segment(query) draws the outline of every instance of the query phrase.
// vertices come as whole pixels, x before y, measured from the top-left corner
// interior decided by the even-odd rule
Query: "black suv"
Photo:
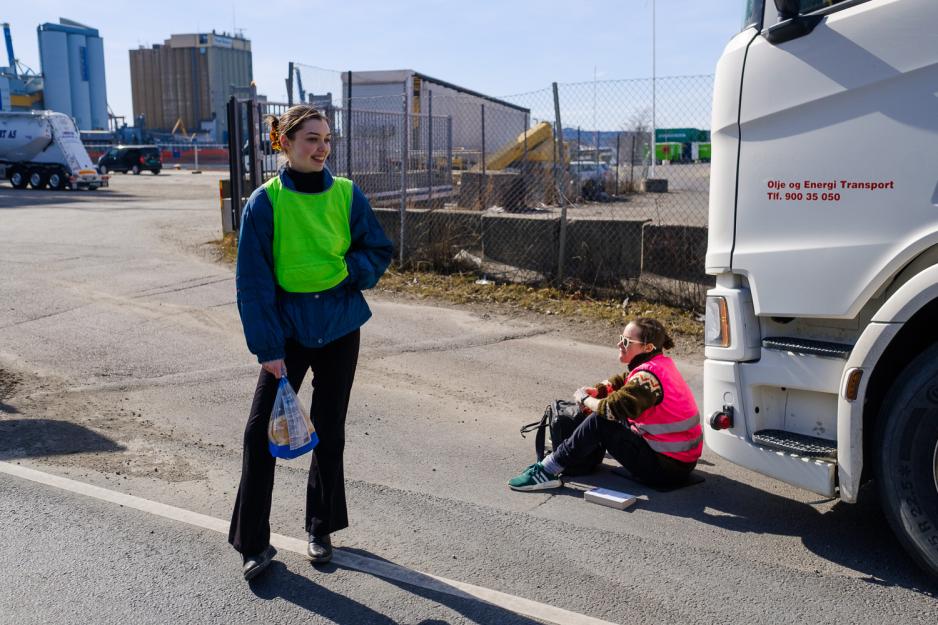
[[[97,168],[100,174],[119,171],[125,173],[129,171],[136,175],[140,174],[144,170],[148,170],[155,174],[159,174],[162,168],[162,162],[159,148],[155,146],[118,146],[110,148],[98,158]]]

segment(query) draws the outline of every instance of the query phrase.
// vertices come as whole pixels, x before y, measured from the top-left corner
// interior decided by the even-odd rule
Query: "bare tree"
[[[634,168],[636,164],[641,165],[639,180],[647,175],[647,170],[650,163],[649,158],[650,140],[649,136],[650,128],[650,112],[648,108],[635,110],[623,126],[625,137],[621,150],[628,150],[629,173],[628,186],[630,191],[635,191],[635,183]],[[617,162],[621,162],[621,155],[617,154]]]

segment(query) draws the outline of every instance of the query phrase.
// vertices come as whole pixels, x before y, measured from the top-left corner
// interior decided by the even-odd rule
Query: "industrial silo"
[[[92,129],[108,130],[108,117],[104,59],[103,40],[97,36],[88,36],[86,57],[87,61],[88,79],[90,95],[91,125]]]
[[[57,30],[48,30],[40,26],[38,32],[41,63],[44,80],[43,91],[44,105],[47,109],[72,115],[71,94],[69,72],[67,37],[65,32]]]
[[[80,130],[91,130],[91,112],[90,91],[88,81],[88,72],[86,38],[84,34],[70,32],[67,36],[68,48],[68,67],[70,83],[72,110],[72,115],[75,119]]]
[[[44,90],[45,108],[65,113],[74,118],[80,130],[107,129],[108,124],[103,43],[98,30],[61,17],[58,24],[44,23],[39,28],[40,53],[45,86]]]

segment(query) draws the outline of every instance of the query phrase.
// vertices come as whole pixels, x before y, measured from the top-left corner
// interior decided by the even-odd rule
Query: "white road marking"
[[[425,573],[394,564],[346,552],[336,548],[332,562],[340,566],[387,579],[462,598],[479,600],[524,616],[561,625],[615,625],[613,623],[494,590]],[[0,473],[6,474],[141,511],[201,528],[215,531],[227,536],[229,527],[228,521],[158,502],[118,492],[7,462],[0,461]],[[278,549],[306,556],[307,541],[277,534],[271,534],[271,543]]]

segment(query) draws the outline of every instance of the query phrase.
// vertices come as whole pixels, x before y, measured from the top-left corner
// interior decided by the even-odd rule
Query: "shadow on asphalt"
[[[116,452],[124,450],[124,447],[88,428],[70,422],[46,419],[0,419],[0,460],[6,460],[96,452]]]
[[[639,502],[632,510],[644,509],[675,516],[682,516],[732,532],[800,537],[805,547],[819,557],[863,573],[868,583],[884,586],[898,586],[929,596],[938,596],[938,581],[929,578],[906,553],[895,537],[879,506],[874,485],[866,484],[856,504],[837,502],[827,511],[821,511],[811,503],[802,503],[702,469],[699,465],[696,471],[706,479],[700,484],[664,493],[617,475],[609,470],[574,480],[586,486],[600,486],[624,491],[649,498]],[[567,495],[581,497],[583,492],[567,488]]]
[[[379,577],[384,581],[410,593],[446,607],[480,625],[495,623],[502,625],[541,625],[541,621],[536,621],[468,595],[456,596],[447,592],[434,590],[417,586],[389,578]],[[341,551],[393,565],[400,566],[366,550],[342,547]],[[410,573],[429,586],[442,587],[445,583],[408,568]],[[333,563],[323,566],[315,566],[316,570],[322,573],[332,573],[340,567]],[[416,625],[433,625],[448,623],[434,619],[422,621]],[[453,592],[463,595],[463,591],[453,588]],[[359,622],[357,621],[335,621],[339,622]],[[386,621],[374,621],[382,624]]]
[[[94,191],[65,191],[37,190],[30,189],[18,190],[0,187],[0,210],[9,209],[29,209],[49,205],[95,204],[112,200],[122,200],[134,198],[134,195],[126,193],[105,189]]]
[[[265,574],[249,582],[250,589],[258,598],[266,600],[283,599],[300,608],[336,623],[354,623],[358,625],[397,625],[397,621],[359,602],[325,588],[305,576],[292,572],[281,562],[275,560]],[[453,598],[443,593],[428,592],[391,581],[396,585],[410,592],[454,609],[479,624],[497,623],[507,625],[538,625],[538,623],[485,604],[478,604],[478,609],[472,610],[468,601]],[[448,625],[446,620],[426,619],[416,625]],[[329,565],[317,568],[321,572],[332,573],[339,567]],[[459,602],[464,605],[454,607],[453,602]],[[361,551],[361,555],[374,556]]]
[[[353,623],[365,625],[396,625],[394,620],[354,600],[329,590],[315,583],[307,577],[291,572],[285,565],[278,561],[274,561],[266,573],[249,582],[250,589],[258,598],[269,600],[281,598],[299,607],[336,623]]]

